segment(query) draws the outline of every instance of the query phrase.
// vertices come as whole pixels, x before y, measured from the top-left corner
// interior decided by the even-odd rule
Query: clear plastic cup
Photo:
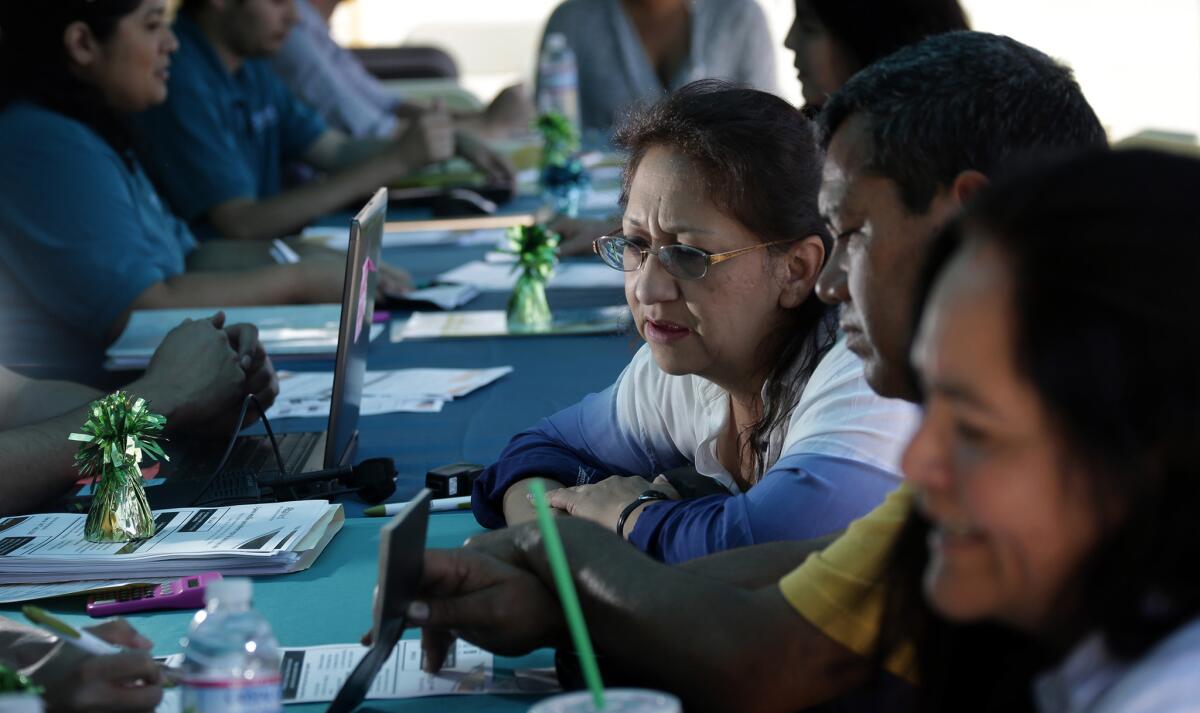
[[[673,695],[646,689],[623,688],[605,689],[605,706],[602,713],[682,713],[681,701]],[[554,696],[541,701],[529,709],[529,713],[597,713],[590,691],[578,691]]]

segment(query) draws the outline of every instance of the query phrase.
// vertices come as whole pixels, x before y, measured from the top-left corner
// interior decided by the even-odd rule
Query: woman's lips
[[[687,336],[691,333],[690,329],[669,321],[646,319],[644,329],[647,340],[664,344],[674,342]]]

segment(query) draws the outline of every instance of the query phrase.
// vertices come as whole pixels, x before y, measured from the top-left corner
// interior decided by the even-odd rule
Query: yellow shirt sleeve
[[[871,655],[879,630],[884,600],[883,579],[891,547],[913,507],[913,492],[903,483],[874,510],[850,524],[845,533],[822,551],[810,555],[804,563],[781,579],[779,585],[783,595],[798,613],[828,636],[852,651],[865,656]],[[915,661],[912,646],[905,646],[892,655],[885,664],[889,671],[915,683]]]

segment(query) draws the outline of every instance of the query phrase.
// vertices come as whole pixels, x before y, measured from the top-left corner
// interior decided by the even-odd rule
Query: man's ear
[[[961,205],[970,201],[990,182],[987,176],[976,170],[970,169],[959,173],[952,182],[949,192],[952,197]]]
[[[783,282],[778,305],[785,309],[795,309],[811,296],[825,260],[825,249],[821,238],[816,235],[810,235],[791,244],[780,262],[782,266],[780,278]]]
[[[89,67],[96,61],[99,51],[99,44],[91,30],[84,21],[76,21],[71,23],[64,29],[63,40],[64,48],[71,63],[80,67]]]

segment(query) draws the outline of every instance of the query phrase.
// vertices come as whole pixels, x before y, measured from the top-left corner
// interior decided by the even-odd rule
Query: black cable
[[[201,500],[225,466],[234,448],[241,431],[249,405],[252,401],[258,411],[266,431],[280,474],[285,475],[285,468],[277,442],[264,408],[254,394],[248,394],[244,399],[232,433],[226,448],[222,457],[197,494],[189,505],[193,507],[206,503]],[[228,499],[219,499],[211,502],[221,502]]]

